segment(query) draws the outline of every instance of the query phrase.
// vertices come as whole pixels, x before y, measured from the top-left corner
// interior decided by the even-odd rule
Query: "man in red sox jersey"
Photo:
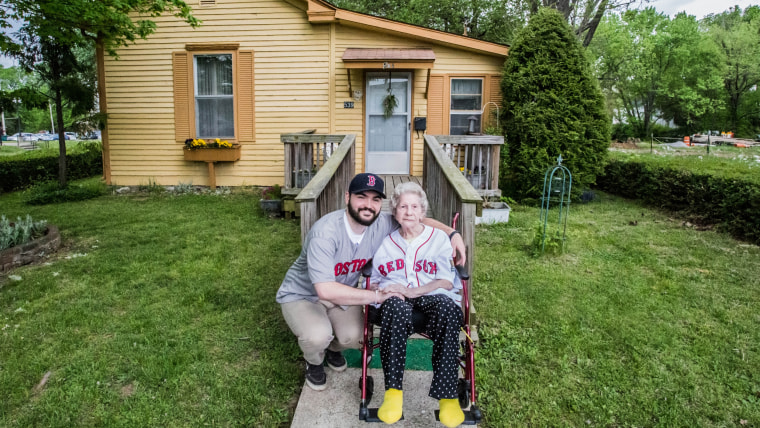
[[[351,348],[359,348],[362,337],[363,317],[362,304],[380,303],[395,294],[357,288],[362,267],[373,255],[384,238],[398,226],[388,213],[381,213],[382,200],[385,196],[383,179],[376,175],[362,172],[353,178],[345,195],[346,209],[334,211],[323,216],[313,225],[304,241],[301,253],[286,274],[276,296],[276,301],[280,304],[285,321],[297,339],[306,361],[306,384],[314,390],[326,389],[326,374],[323,367],[324,361],[332,370],[341,371],[347,367],[341,350]],[[453,238],[452,244],[460,258],[464,260],[465,248],[462,239],[458,235]],[[427,224],[450,233],[453,229],[431,219]]]
[[[391,210],[400,227],[385,238],[373,258],[373,268],[371,284],[383,293],[400,293],[403,297],[391,296],[382,303],[377,314],[381,326],[380,341],[380,353],[386,391],[382,405],[378,410],[378,417],[387,424],[395,423],[402,416],[403,400],[403,384],[407,339],[413,332],[412,311],[416,310],[424,312],[426,321],[425,332],[434,342],[432,355],[433,377],[428,396],[439,400],[439,419],[447,427],[459,426],[465,420],[457,398],[458,366],[458,341],[460,328],[463,324],[463,315],[460,307],[461,297],[456,293],[454,268],[450,261],[452,250],[449,238],[443,231],[422,224],[428,204],[425,193],[420,186],[410,181],[397,186],[391,199]]]

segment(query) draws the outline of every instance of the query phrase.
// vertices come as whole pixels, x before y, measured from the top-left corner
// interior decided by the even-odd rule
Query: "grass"
[[[8,142],[3,142],[3,146],[0,146],[0,156],[6,157],[7,156],[14,156],[26,152],[26,150],[22,148],[19,148],[15,146],[11,146],[6,143]]]
[[[517,206],[508,224],[478,230],[475,298],[479,322],[480,346],[476,355],[480,377],[480,397],[489,426],[739,426],[742,420],[756,427],[760,421],[760,335],[758,328],[760,249],[712,232],[699,232],[666,215],[606,194],[597,203],[571,205],[567,251],[561,257],[531,257],[528,246],[539,211]]]
[[[25,153],[29,153],[35,156],[45,153],[58,155],[59,150],[59,141],[39,141],[35,142],[37,149],[31,151],[17,147],[17,141],[4,141],[2,146],[0,146],[0,156],[12,156],[21,155]],[[81,144],[91,142],[94,140],[67,140],[66,143],[67,153]],[[29,142],[24,142],[24,144],[29,144]]]
[[[12,273],[21,280],[0,279],[0,426],[288,426],[303,382],[303,370],[297,346],[273,298],[285,271],[300,251],[298,222],[269,218],[257,207],[258,195],[239,190],[227,195],[175,195],[147,192],[125,196],[111,195],[83,202],[31,207],[22,205],[19,193],[0,195],[1,214],[46,219],[60,228],[65,246],[49,263],[20,268]],[[760,249],[710,231],[700,232],[636,203],[602,194],[595,203],[571,205],[567,251],[561,256],[532,257],[530,246],[538,216],[537,209],[515,205],[508,224],[477,228],[474,293],[480,341],[476,355],[479,398],[486,418],[482,426],[739,426],[760,425],[760,367],[758,321]],[[45,386],[36,387],[49,371]]]
[[[14,270],[20,281],[6,280],[0,294],[0,388],[4,396],[0,403],[0,426],[174,426],[223,425],[276,426],[288,420],[300,381],[296,343],[282,340],[287,331],[273,296],[284,272],[300,250],[297,222],[267,219],[259,210],[256,197],[244,192],[227,196],[109,196],[85,202],[30,208],[22,207],[17,193],[0,197],[0,204],[8,215],[29,211],[59,227],[66,246],[50,264]],[[33,390],[47,372],[53,372],[42,392]]]
[[[706,146],[700,146],[676,148],[664,145],[655,146],[654,150],[651,154],[648,145],[645,149],[642,145],[639,150],[613,150],[609,152],[612,159],[629,160],[636,160],[663,167],[668,167],[676,169],[686,169],[704,174],[708,174],[731,179],[745,179],[760,185],[760,146],[748,148],[738,148],[727,146],[710,146],[710,155],[706,151]]]

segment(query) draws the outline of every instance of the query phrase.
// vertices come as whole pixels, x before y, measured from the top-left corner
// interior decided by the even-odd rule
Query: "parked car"
[[[93,140],[100,139],[101,137],[101,132],[99,131],[93,131],[86,133],[79,136],[79,139],[84,140]]]
[[[54,141],[58,140],[58,135],[56,134],[45,133],[43,134],[38,134],[39,141]]]
[[[77,134],[73,132],[65,132],[65,136],[66,140],[73,140],[77,139]]]
[[[20,133],[21,137],[21,141],[38,141],[39,139],[37,135],[38,134],[29,133],[23,132],[25,133]],[[19,135],[19,133],[17,133],[7,137],[7,140],[12,141],[18,141]]]

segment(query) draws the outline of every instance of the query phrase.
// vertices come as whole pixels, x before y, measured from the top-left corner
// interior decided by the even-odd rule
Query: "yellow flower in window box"
[[[201,139],[188,139],[185,141],[184,154],[184,159],[188,161],[221,162],[222,161],[236,161],[240,159],[241,146],[238,144],[233,144],[226,140],[216,139],[208,141]]]

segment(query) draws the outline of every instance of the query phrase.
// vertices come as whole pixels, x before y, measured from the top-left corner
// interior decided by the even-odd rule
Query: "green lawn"
[[[0,148],[0,156],[14,156],[26,152],[26,150],[18,147],[14,145],[9,145],[8,142],[3,142],[3,144]],[[14,141],[9,143],[15,143]]]
[[[58,154],[59,148],[59,141],[39,141],[35,142],[37,149],[31,151],[18,147],[16,141],[3,141],[3,143],[0,147],[0,156],[13,156],[25,153],[32,153],[36,156],[44,152],[50,152],[48,153]],[[68,152],[83,143],[92,142],[95,140],[67,140],[66,145]],[[28,142],[24,142],[24,144],[28,144]]]
[[[0,214],[45,219],[60,227],[65,246],[46,263],[13,271],[20,279],[0,278],[0,426],[288,426],[304,378],[297,345],[285,324],[273,296],[285,271],[300,250],[298,221],[267,218],[258,208],[256,194],[238,189],[227,195],[113,195],[85,202],[37,207],[22,206],[19,193],[0,195]],[[480,341],[476,354],[479,398],[486,418],[482,426],[743,426],[760,425],[759,287],[760,249],[709,231],[697,231],[668,216],[612,196],[602,195],[595,203],[571,205],[568,246],[565,255],[532,257],[530,247],[539,213],[535,208],[515,206],[508,224],[478,228],[474,291]],[[45,386],[35,388],[49,371]]]
[[[675,169],[686,169],[703,174],[709,174],[725,178],[747,180],[760,185],[760,146],[748,148],[738,148],[730,146],[711,146],[709,155],[706,146],[698,146],[675,148],[665,145],[655,145],[654,149],[650,151],[649,146],[642,143],[638,149],[610,150],[610,156],[614,159],[639,161],[662,167],[667,167]]]

